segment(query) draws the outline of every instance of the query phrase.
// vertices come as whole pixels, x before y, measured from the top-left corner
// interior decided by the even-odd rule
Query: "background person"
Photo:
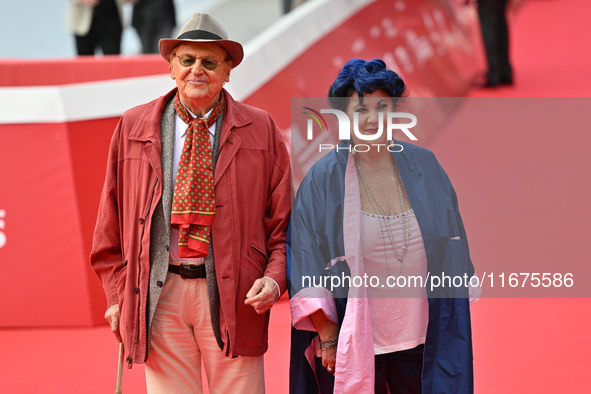
[[[176,24],[175,6],[173,0],[129,0],[133,4],[132,25],[136,30],[141,42],[142,48],[142,53],[146,54],[153,53],[159,53],[158,42],[161,37],[170,37]]]
[[[465,287],[436,293],[417,286],[402,298],[388,298],[388,288],[374,293],[363,287],[333,290],[313,286],[303,287],[302,276],[311,276],[316,278],[378,276],[383,281],[389,276],[437,275],[442,273],[472,276],[474,272],[454,188],[431,151],[403,141],[395,141],[404,149],[391,153],[385,149],[352,153],[346,148],[366,142],[352,133],[350,141],[346,140],[313,165],[300,186],[292,210],[288,248],[288,276],[293,325],[290,381],[291,393],[417,393],[426,392],[469,393],[473,391],[473,375],[471,333],[468,291]],[[394,98],[403,96],[406,90],[403,80],[379,59],[368,61],[354,59],[346,63],[329,90],[331,106],[347,113],[350,120],[357,114],[360,133],[368,136],[376,134],[381,122],[386,131],[386,117],[380,118],[380,113],[395,112],[397,106]],[[390,144],[385,133],[371,144]]]
[[[510,60],[509,47],[509,32],[507,18],[507,10],[510,0],[477,0],[477,8],[487,61],[488,68],[486,74],[485,87],[496,87],[502,84],[507,85],[513,85],[513,72]]]
[[[67,11],[67,29],[74,34],[77,53],[79,55],[94,55],[99,48],[104,55],[118,55],[121,51],[121,40],[123,29],[122,21],[123,19],[122,7],[126,0],[69,0]]]
[[[160,53],[169,62],[171,75],[178,86],[158,99],[125,112],[113,134],[91,253],[91,262],[105,289],[108,305],[106,316],[117,339],[124,342],[127,366],[145,362],[148,393],[202,393],[201,361],[206,372],[210,393],[261,393],[265,391],[263,357],[266,350],[269,310],[285,289],[285,237],[291,202],[289,158],[283,138],[271,117],[264,111],[235,101],[222,87],[230,78],[231,70],[242,62],[244,48],[237,42],[228,40],[225,29],[208,14],[196,14],[182,28],[177,39],[160,40]]]

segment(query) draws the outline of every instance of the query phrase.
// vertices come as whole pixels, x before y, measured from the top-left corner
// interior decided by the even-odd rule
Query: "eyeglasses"
[[[179,59],[179,64],[184,67],[192,67],[198,59],[200,60],[203,68],[209,71],[213,71],[217,69],[221,64],[228,59],[223,60],[225,61],[219,62],[213,58],[208,57],[202,58],[196,57],[189,55],[173,55]]]

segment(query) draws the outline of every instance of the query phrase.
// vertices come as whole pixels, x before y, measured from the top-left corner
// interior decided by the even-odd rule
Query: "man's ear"
[[[228,60],[229,68],[225,77],[224,80],[227,84],[230,80],[230,75],[232,68],[232,60]]]
[[[174,81],[176,78],[176,77],[172,63],[172,55],[170,55],[169,60],[169,69],[171,77]]]

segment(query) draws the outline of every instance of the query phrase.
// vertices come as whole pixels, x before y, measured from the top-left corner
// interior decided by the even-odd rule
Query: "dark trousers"
[[[93,18],[90,30],[85,36],[75,36],[76,46],[78,55],[94,55],[96,50],[100,48],[105,55],[120,55],[122,31],[122,25],[118,13],[111,15],[105,15]]]
[[[487,77],[490,82],[499,82],[508,83],[512,82],[512,70],[509,58],[509,37],[506,10],[508,0],[478,0],[478,13],[488,64],[488,68]]]
[[[136,29],[142,45],[142,53],[146,54],[155,53],[159,53],[159,46],[158,48],[159,39],[171,37],[174,28],[174,24],[167,21],[158,21],[153,24],[143,24],[141,29],[137,28]]]
[[[423,361],[424,345],[420,345],[412,349],[375,356],[375,394],[421,394],[422,385],[421,380]],[[319,390],[321,394],[333,394],[334,379],[333,375],[327,372],[322,365],[322,360],[316,357],[316,367]]]
[[[375,356],[375,368],[376,372],[375,381],[375,394],[421,394],[421,378],[423,362],[424,345],[420,345],[412,349]]]
[[[149,53],[159,53],[158,43],[161,38],[170,38],[175,27],[176,21],[175,5],[173,0],[139,0],[133,5],[132,25],[136,30],[142,44],[142,52],[146,54]]]

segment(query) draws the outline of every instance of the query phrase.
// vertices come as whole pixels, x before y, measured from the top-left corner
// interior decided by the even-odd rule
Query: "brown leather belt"
[[[195,265],[182,264],[180,265],[169,265],[168,271],[173,273],[178,274],[184,279],[195,279],[206,278],[206,273],[205,264]]]

